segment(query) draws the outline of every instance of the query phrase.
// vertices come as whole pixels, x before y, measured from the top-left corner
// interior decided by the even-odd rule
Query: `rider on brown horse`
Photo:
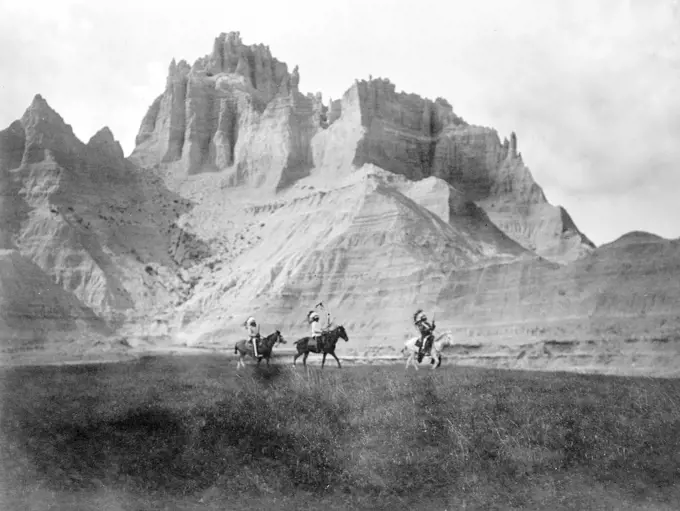
[[[246,329],[248,333],[249,337],[248,343],[253,347],[255,359],[259,357],[257,344],[260,340],[260,330],[259,325],[253,317],[250,317],[245,324]]]
[[[308,320],[312,328],[312,334],[311,339],[316,342],[316,349],[320,352],[324,332],[330,328],[331,322],[330,312],[326,311],[322,301],[315,306],[315,310],[308,311]],[[320,315],[317,309],[321,309],[326,315],[326,324],[324,327],[321,322]]]
[[[310,311],[308,314],[308,320],[311,325],[312,330],[312,334],[311,338],[316,344],[316,348],[318,352],[320,349],[321,342],[323,331],[320,321],[320,314],[316,311]]]
[[[423,311],[420,308],[414,315],[414,323],[419,332],[421,337],[416,343],[419,349],[418,356],[418,362],[420,362],[424,356],[431,356],[431,350],[434,339],[433,333],[436,327],[434,321],[429,324],[427,317]],[[425,343],[423,347],[423,342]]]

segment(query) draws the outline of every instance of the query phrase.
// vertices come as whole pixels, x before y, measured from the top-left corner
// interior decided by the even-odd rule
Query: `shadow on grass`
[[[214,486],[230,494],[262,492],[284,495],[302,490],[319,495],[337,491],[372,509],[418,507],[419,502],[460,498],[480,507],[534,506],[532,490],[539,480],[568,479],[573,473],[617,488],[633,488],[634,498],[660,495],[677,482],[680,471],[680,420],[677,382],[473,370],[409,376],[390,368],[367,368],[335,372],[299,371],[277,365],[255,367],[237,374],[224,371],[222,360],[186,359],[178,361],[147,360],[136,365],[103,368],[81,367],[17,371],[3,381],[5,393],[1,421],[7,442],[26,454],[30,465],[51,489],[82,490],[99,484],[147,493],[187,496]]]
[[[96,480],[125,482],[134,481],[145,490],[165,489],[170,490],[177,485],[177,479],[189,475],[188,470],[175,470],[183,465],[176,462],[181,458],[187,442],[180,418],[164,409],[136,409],[117,420],[97,422],[88,425],[52,423],[47,419],[36,425],[25,425],[21,431],[21,438],[26,451],[35,467],[54,489],[93,489]]]
[[[280,365],[254,365],[252,368],[252,377],[259,383],[271,386],[275,385],[277,381],[289,376],[289,372]]]
[[[227,393],[220,402],[177,410],[146,402],[113,417],[65,420],[53,414],[36,415],[22,406],[12,411],[12,426],[3,428],[28,456],[30,463],[53,490],[93,490],[99,482],[124,487],[128,490],[183,495],[206,489],[216,484],[231,485],[246,491],[252,488],[251,474],[257,474],[280,491],[291,491],[297,488],[323,493],[342,480],[344,469],[338,447],[346,428],[346,408],[340,400],[328,401],[323,390],[297,384],[289,373],[275,366],[257,368],[249,375],[241,388]]]

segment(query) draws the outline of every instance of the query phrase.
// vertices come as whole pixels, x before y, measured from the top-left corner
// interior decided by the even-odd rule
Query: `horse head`
[[[276,337],[276,341],[275,344],[286,344],[286,341],[279,330],[276,330],[275,333]]]
[[[335,330],[339,338],[343,338],[347,343],[349,339],[345,329],[343,325],[339,325]]]

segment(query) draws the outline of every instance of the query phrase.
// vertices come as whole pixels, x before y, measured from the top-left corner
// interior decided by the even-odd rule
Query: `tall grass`
[[[578,499],[581,489],[564,487],[548,494],[537,491],[549,481],[561,484],[575,475],[593,488],[605,485],[630,500],[653,498],[662,503],[676,495],[675,481],[680,479],[680,381],[492,371],[456,368],[433,374],[404,374],[402,367],[369,367],[334,370],[274,368],[250,369],[238,374],[215,358],[197,357],[185,359],[148,359],[129,365],[19,369],[3,372],[2,458],[14,464],[16,482],[31,475],[57,491],[82,492],[101,484],[135,494],[176,499],[214,489],[223,495],[267,495],[319,499],[354,507],[443,509],[448,506],[517,507],[548,505],[570,490]]]

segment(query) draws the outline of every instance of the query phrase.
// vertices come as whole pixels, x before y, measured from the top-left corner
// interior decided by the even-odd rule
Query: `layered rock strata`
[[[341,98],[325,105],[320,94],[301,95],[299,87],[300,76],[297,67],[289,73],[287,65],[274,58],[266,45],[244,45],[239,34],[234,32],[217,37],[212,53],[189,65],[186,61],[171,62],[165,91],[153,102],[141,124],[132,160],[142,165],[166,164],[175,178],[183,179],[198,173],[220,171],[227,176],[223,184],[227,186],[249,186],[271,191],[279,191],[310,175],[321,176],[328,183],[367,163],[415,180],[435,176],[443,179],[477,203],[500,229],[523,246],[553,261],[568,262],[590,252],[595,246],[578,229],[564,209],[550,205],[523,162],[514,132],[502,144],[495,130],[469,124],[454,113],[451,105],[443,97],[432,101],[413,94],[397,93],[394,85],[387,79],[357,80]]]

